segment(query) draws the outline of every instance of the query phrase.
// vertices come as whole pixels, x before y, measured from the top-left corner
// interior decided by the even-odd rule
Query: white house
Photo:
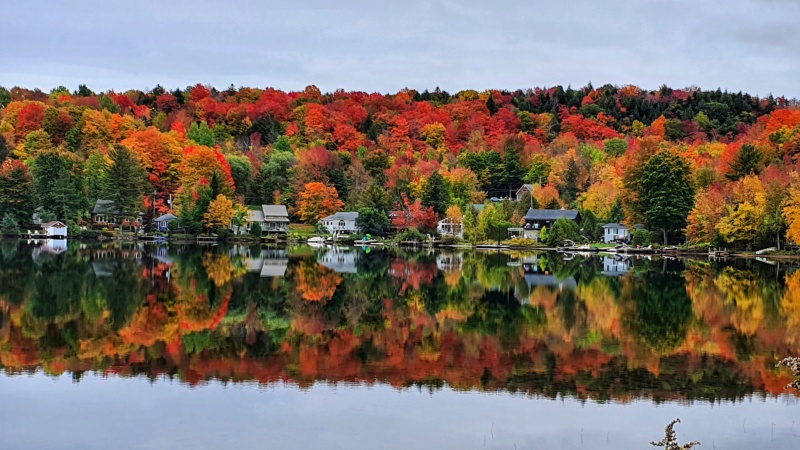
[[[67,226],[63,223],[59,221],[54,221],[41,224],[41,227],[45,235],[49,237],[67,237],[68,230]]]
[[[356,222],[358,216],[358,212],[336,212],[338,213],[326,217],[321,220],[321,223],[326,230],[330,233],[355,234],[359,232]]]
[[[627,226],[617,223],[609,223],[603,226],[604,232],[604,242],[607,243],[619,241],[627,241],[630,235],[630,231]]]
[[[451,236],[463,239],[463,221],[458,223],[454,223],[451,218],[448,217],[438,222],[437,231],[441,236]]]

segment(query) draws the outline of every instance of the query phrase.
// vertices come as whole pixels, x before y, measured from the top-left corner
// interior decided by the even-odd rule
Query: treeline
[[[597,236],[602,222],[640,223],[670,241],[675,238],[726,246],[766,245],[785,240],[800,241],[800,196],[796,188],[796,158],[800,150],[800,111],[787,99],[691,88],[648,91],[632,86],[613,86],[502,91],[421,92],[407,89],[392,95],[341,91],[324,94],[312,85],[301,92],[231,87],[221,91],[201,85],[170,91],[158,86],[152,90],[96,93],[82,84],[74,93],[62,86],[47,93],[17,87],[0,91],[0,213],[6,230],[28,224],[37,208],[40,217],[85,222],[96,199],[110,200],[123,214],[145,213],[147,220],[166,212],[178,214],[185,229],[194,233],[245,220],[245,205],[286,204],[294,219],[310,223],[339,210],[363,211],[369,230],[381,235],[388,227],[389,211],[403,209],[398,228],[412,227],[429,231],[441,217],[464,221],[466,239],[477,241],[489,238],[486,223],[520,225],[527,207],[580,209],[589,220],[587,231]],[[482,220],[473,206],[491,197],[512,198],[523,183],[534,184],[534,198],[488,210]]]

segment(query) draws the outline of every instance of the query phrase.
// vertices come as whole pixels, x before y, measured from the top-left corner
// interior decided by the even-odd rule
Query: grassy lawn
[[[590,245],[593,248],[613,248],[618,244],[608,243],[594,243]]]
[[[302,239],[310,237],[315,234],[315,226],[307,224],[290,224],[289,227],[290,233]]]

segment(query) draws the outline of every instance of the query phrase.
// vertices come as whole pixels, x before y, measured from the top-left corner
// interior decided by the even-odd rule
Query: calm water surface
[[[43,246],[4,242],[0,256],[0,448],[229,448],[242,445],[270,448],[649,448],[648,441],[662,439],[664,425],[679,416],[679,441],[701,440],[704,448],[799,448],[800,418],[796,393],[782,389],[792,378],[774,366],[781,357],[800,354],[800,273],[790,267],[753,261],[720,262],[578,257],[513,253],[368,251],[358,248],[165,247],[110,244],[101,246]]]

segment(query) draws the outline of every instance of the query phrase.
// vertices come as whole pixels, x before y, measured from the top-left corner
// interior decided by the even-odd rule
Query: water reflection
[[[512,392],[548,397],[567,396],[604,400],[737,400],[749,395],[779,395],[790,379],[788,373],[773,368],[778,359],[796,352],[800,336],[800,273],[754,261],[719,263],[629,257],[562,257],[546,254],[423,251],[419,253],[342,247],[308,248],[149,246],[134,244],[72,245],[58,253],[43,246],[5,242],[0,257],[0,365],[10,375],[41,369],[50,374],[70,373],[77,380],[88,370],[128,375],[174,376],[192,385],[214,379],[270,383],[287,379],[304,387],[321,380],[337,382],[385,382],[397,387],[414,386]]]

